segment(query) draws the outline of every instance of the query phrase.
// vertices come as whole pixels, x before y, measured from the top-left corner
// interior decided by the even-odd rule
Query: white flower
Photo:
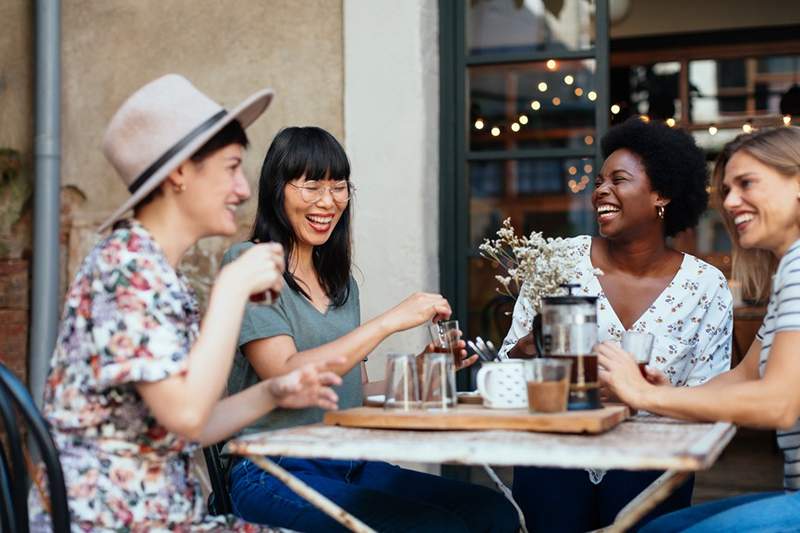
[[[495,240],[486,240],[478,247],[481,255],[492,261],[507,272],[507,276],[495,276],[501,286],[498,291],[515,298],[520,292],[527,298],[535,311],[540,313],[542,298],[564,294],[564,290],[561,286],[576,278],[579,274],[578,269],[581,257],[579,247],[562,238],[544,238],[541,232],[533,232],[528,236],[517,236],[509,218],[504,220]],[[602,275],[601,271],[595,268],[595,275]]]

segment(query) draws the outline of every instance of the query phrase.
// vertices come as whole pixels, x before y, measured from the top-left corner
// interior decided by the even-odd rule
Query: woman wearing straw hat
[[[68,292],[61,327],[46,386],[44,410],[60,453],[68,490],[71,517],[75,530],[259,530],[256,526],[228,517],[206,517],[199,485],[191,474],[189,458],[198,445],[219,441],[278,406],[336,408],[337,396],[329,386],[340,383],[338,376],[319,367],[307,366],[220,400],[228,375],[244,306],[250,294],[280,290],[284,260],[281,246],[272,244],[257,245],[221,271],[212,290],[202,328],[195,296],[177,266],[184,253],[201,238],[216,235],[230,236],[236,231],[235,208],[251,195],[242,170],[243,149],[249,144],[244,131],[265,109],[273,96],[270,90],[259,91],[230,112],[225,110],[178,75],[165,75],[135,92],[114,115],[105,134],[103,150],[132,195],[100,228],[114,228],[86,257]],[[36,490],[31,492],[32,524],[43,525],[48,521],[44,503]],[[133,218],[121,218],[132,208]]]

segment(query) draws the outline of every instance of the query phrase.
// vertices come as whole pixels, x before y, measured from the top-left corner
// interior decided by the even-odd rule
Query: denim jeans
[[[569,469],[517,467],[514,471],[513,495],[525,515],[526,524],[530,531],[541,532],[575,533],[589,531],[608,526],[623,507],[663,473],[659,471],[631,471],[613,470],[606,472],[601,484],[593,485],[586,470]],[[635,532],[641,525],[658,516],[690,506],[694,481],[693,476],[630,530]]]
[[[512,505],[498,492],[487,488],[401,468],[381,462],[300,459],[280,457],[270,459],[377,531],[386,532],[517,532],[519,527],[518,517]],[[250,522],[283,527],[310,532],[346,531],[343,527],[285,486],[281,481],[267,473],[248,460],[242,458],[230,470],[230,493],[234,514]]]
[[[649,523],[642,529],[642,533],[659,533],[683,531],[692,533],[711,532],[740,532],[779,533],[800,531],[800,492],[789,493],[779,492],[746,495],[720,500],[699,505],[663,516]]]

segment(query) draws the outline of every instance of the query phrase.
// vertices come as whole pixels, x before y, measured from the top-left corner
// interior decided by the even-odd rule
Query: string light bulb
[[[541,107],[541,103],[537,100],[533,100],[530,105],[531,109],[535,111],[538,111]]]
[[[546,62],[546,67],[550,70],[552,71],[556,69],[557,67],[557,63],[555,60],[551,59]]]
[[[676,122],[674,118],[671,117],[667,119],[665,121],[668,127],[672,128],[673,127],[676,125]]]
[[[477,119],[474,124],[475,129],[480,130],[481,130],[484,128],[485,124],[483,120],[481,119]]]
[[[750,134],[753,130],[752,124],[749,120],[742,125],[742,132]]]
[[[713,136],[714,134],[715,136],[718,132],[718,128],[715,125],[711,125],[708,129],[709,134]]]
[[[559,106],[561,102],[561,99],[558,97],[553,97],[552,102],[553,105],[555,106]]]
[[[523,114],[519,116],[518,121],[520,124],[525,125],[528,123],[528,117],[524,114]]]
[[[649,123],[650,122],[650,118],[648,115],[644,114],[643,114],[639,116],[640,120],[645,123]]]
[[[548,88],[548,86],[546,82],[540,82],[538,85],[538,90],[541,92],[546,92]]]
[[[784,125],[787,126],[791,125],[792,120],[792,116],[787,114],[788,115],[784,115],[782,119]]]
[[[619,113],[621,110],[620,106],[617,104],[613,104],[610,108],[611,113],[615,115]]]
[[[496,126],[491,129],[491,135],[495,137],[499,136],[500,134],[500,129]]]
[[[518,132],[520,129],[520,125],[516,122],[515,122],[511,124],[511,130],[514,132]]]
[[[594,91],[589,91],[587,95],[587,98],[591,101],[595,101],[597,98],[597,93]]]
[[[582,88],[580,87],[576,87],[574,90],[574,92],[575,96],[579,97],[583,95],[584,92]]]
[[[574,77],[571,75],[566,75],[563,80],[566,85],[572,85],[574,82]]]

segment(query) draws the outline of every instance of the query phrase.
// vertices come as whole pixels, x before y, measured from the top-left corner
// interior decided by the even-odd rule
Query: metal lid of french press
[[[550,296],[542,298],[542,303],[549,305],[574,305],[585,304],[594,305],[598,298],[595,296],[585,296],[572,294],[572,291],[580,287],[580,284],[561,284],[560,286],[567,289],[568,293],[567,295],[559,296]]]

